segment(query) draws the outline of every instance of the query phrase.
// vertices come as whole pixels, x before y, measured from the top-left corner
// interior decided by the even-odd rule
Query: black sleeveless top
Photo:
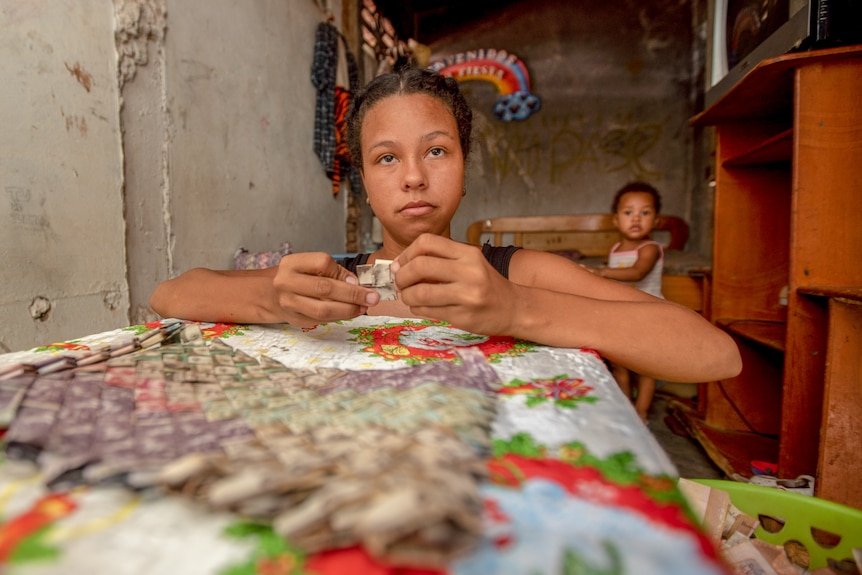
[[[502,275],[508,279],[509,264],[513,254],[521,248],[513,246],[500,247],[492,246],[487,243],[482,246],[482,252],[487,261]],[[344,258],[338,260],[337,263],[352,273],[356,274],[356,266],[365,264],[371,255],[366,253]]]

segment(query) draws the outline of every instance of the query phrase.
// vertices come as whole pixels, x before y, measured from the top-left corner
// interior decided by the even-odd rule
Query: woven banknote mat
[[[50,486],[120,482],[136,489],[180,494],[210,506],[272,523],[277,533],[310,552],[361,544],[373,555],[394,564],[441,565],[476,546],[481,529],[482,504],[477,485],[485,477],[498,377],[481,352],[459,351],[460,361],[440,361],[415,367],[385,370],[292,369],[265,357],[259,361],[217,339],[205,341],[196,325],[190,323],[177,332],[177,342],[163,341],[152,347],[107,355],[109,359],[64,370],[26,370],[0,381],[0,408],[9,423],[4,439],[7,457],[35,461]]]

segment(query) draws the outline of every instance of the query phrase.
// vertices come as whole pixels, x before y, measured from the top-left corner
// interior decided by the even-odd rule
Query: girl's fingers
[[[359,286],[355,276],[334,261],[327,253],[307,253],[303,254],[292,254],[284,257],[281,262],[274,283],[283,294],[294,294],[308,298],[298,303],[301,310],[312,304],[311,300],[325,300],[360,306],[375,305],[379,300],[379,295],[372,289]]]

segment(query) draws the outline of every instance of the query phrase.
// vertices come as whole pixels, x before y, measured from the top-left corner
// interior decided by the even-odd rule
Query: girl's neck
[[[373,263],[378,260],[393,260],[404,250],[400,248],[393,248],[389,247],[387,250],[387,245],[385,244],[378,249],[370,254],[368,263]]]
[[[369,257],[369,264],[379,259],[386,260],[393,260],[410,245],[404,245],[388,234],[384,234],[382,246],[371,254]],[[437,234],[447,238],[451,238],[449,227],[442,233]]]

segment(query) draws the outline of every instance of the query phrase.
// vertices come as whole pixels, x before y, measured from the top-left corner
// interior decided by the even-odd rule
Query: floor
[[[649,412],[648,423],[651,432],[676,466],[680,477],[690,479],[726,479],[724,474],[709,458],[699,443],[686,434],[679,426],[669,427],[666,418],[668,417],[667,408],[668,401],[679,396],[672,390],[664,390],[661,386],[655,395]]]

